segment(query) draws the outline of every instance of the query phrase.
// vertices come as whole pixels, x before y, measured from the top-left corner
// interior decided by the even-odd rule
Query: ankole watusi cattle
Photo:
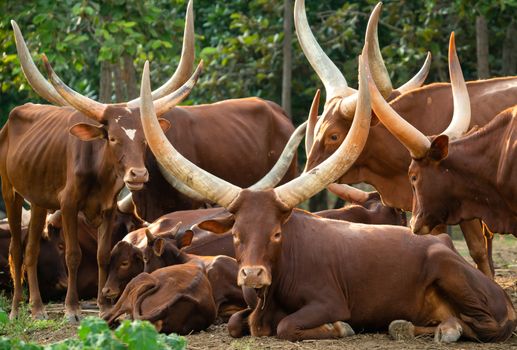
[[[476,218],[482,219],[489,227],[497,232],[517,234],[517,168],[515,160],[517,149],[517,107],[512,107],[501,112],[483,127],[475,129],[463,136],[469,128],[471,113],[476,114],[476,110],[470,108],[469,95],[464,82],[460,64],[455,51],[454,34],[451,34],[449,53],[450,76],[454,99],[454,115],[449,127],[439,135],[428,137],[404,121],[379,95],[374,83],[370,82],[374,110],[381,121],[408,150],[412,158],[409,174],[414,196],[412,212],[411,227],[414,233],[427,233],[439,224],[455,224],[461,221]]]
[[[159,332],[168,333],[189,334],[194,331],[199,331],[207,328],[216,318],[216,308],[211,291],[211,287],[202,264],[194,263],[170,266],[156,270],[150,274],[145,272],[140,274],[129,283],[115,306],[103,316],[110,325],[116,322],[119,317],[124,314],[129,314],[130,318],[151,321]]]
[[[202,170],[181,156],[168,141],[159,127],[150,97],[149,67],[145,65],[141,92],[143,129],[151,149],[165,169],[203,195],[226,208],[232,214],[201,223],[199,227],[216,232],[231,230],[239,264],[238,285],[256,289],[260,299],[254,309],[235,314],[229,322],[230,334],[240,336],[249,331],[253,335],[273,335],[292,340],[336,337],[351,333],[351,329],[346,322],[357,330],[371,330],[384,329],[394,320],[403,319],[413,322],[416,326],[427,326],[426,330],[437,330],[440,340],[453,341],[461,335],[483,341],[504,340],[510,336],[516,325],[516,316],[510,300],[501,287],[472,267],[452,249],[452,243],[447,236],[415,236],[405,227],[355,224],[321,218],[294,207],[327,186],[348,169],[361,152],[368,134],[371,115],[365,65],[361,61],[357,105],[350,132],[336,152],[317,167],[295,179],[274,189],[256,191],[237,187]]]
[[[314,144],[307,162],[307,168],[312,169],[332,154],[338,147],[350,129],[356,96],[355,91],[347,87],[345,78],[317,43],[308,26],[303,0],[296,0],[295,5],[295,23],[300,44],[306,56],[325,86],[327,95],[324,111],[315,128]],[[362,153],[347,173],[339,178],[337,182],[349,184],[364,182],[372,185],[381,195],[384,205],[411,211],[413,197],[411,187],[406,174],[412,159],[406,150],[378,120],[374,113],[369,137]],[[389,105],[409,123],[427,135],[435,135],[445,129],[450,122],[453,112],[451,85],[444,83],[434,83],[418,89],[405,89],[400,96],[391,100]],[[476,81],[467,83],[472,111],[476,111],[471,121],[471,125],[484,125],[501,111],[517,104],[517,76]],[[493,276],[493,267],[486,249],[486,244],[479,220],[461,221],[460,225],[469,248],[470,254],[480,270],[488,276]],[[388,99],[391,89],[391,84],[387,75],[378,76],[374,71],[385,71],[379,50],[369,54],[372,69],[372,75],[383,96]],[[366,39],[370,47],[378,47],[376,31],[380,10],[379,4],[374,11],[368,25]],[[444,232],[442,228],[437,232]]]
[[[32,314],[36,317],[44,317],[45,313],[40,296],[36,273],[36,258],[39,252],[39,242],[47,210],[62,210],[63,228],[66,245],[66,259],[68,270],[68,289],[65,301],[66,314],[69,320],[78,321],[79,307],[76,287],[78,267],[81,257],[77,236],[77,217],[80,210],[92,225],[99,228],[97,255],[99,266],[99,287],[104,285],[109,254],[112,227],[117,195],[124,185],[134,191],[141,190],[149,175],[144,163],[146,146],[140,120],[138,107],[130,107],[126,104],[116,105],[106,105],[92,100],[70,89],[56,75],[44,57],[50,80],[54,88],[73,108],[28,104],[14,108],[0,134],[0,174],[2,178],[2,190],[12,235],[10,251],[14,267],[14,293],[11,317],[16,317],[21,296],[21,269],[20,212],[23,199],[30,201],[32,211],[28,243],[25,250],[24,263],[27,269]],[[154,101],[161,116],[188,95],[200,73],[200,66],[191,79],[173,93]],[[161,126],[165,129],[171,124],[160,117]],[[102,309],[105,303],[99,293],[99,304]]]

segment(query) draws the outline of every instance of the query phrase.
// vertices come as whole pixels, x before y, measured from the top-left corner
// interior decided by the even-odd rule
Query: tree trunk
[[[129,55],[125,54],[123,57],[123,62],[124,66],[123,75],[127,91],[128,101],[138,97],[138,89],[136,79],[136,71],[132,59]]]
[[[282,91],[282,108],[286,111],[288,116],[292,119],[291,112],[291,96],[292,74],[292,33],[293,11],[292,0],[284,0],[284,30],[283,53],[283,68]]]
[[[116,103],[119,103],[125,101],[124,87],[124,83],[120,66],[120,61],[116,61],[112,66],[114,78],[115,93]]]
[[[99,101],[102,103],[110,103],[112,94],[112,73],[110,69],[110,64],[106,61],[101,61],[101,72],[99,92]]]
[[[477,61],[478,79],[484,79],[489,78],[490,73],[489,70],[489,64],[488,59],[489,54],[488,31],[487,24],[486,20],[484,16],[478,16],[476,19],[476,31],[477,53]]]
[[[515,75],[517,71],[517,31],[516,24],[514,20],[512,20],[507,27],[505,39],[503,45],[502,70],[502,74],[505,76]]]

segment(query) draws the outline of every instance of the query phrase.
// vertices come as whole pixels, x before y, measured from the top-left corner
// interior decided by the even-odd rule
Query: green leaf
[[[137,320],[133,321],[125,320],[114,332],[116,336],[128,346],[128,350],[150,350],[158,348],[158,340],[157,338],[158,334],[154,326],[150,322]]]
[[[90,333],[99,333],[110,332],[108,325],[105,321],[97,317],[91,317],[91,316],[83,319],[80,324],[78,328],[78,336],[83,342],[87,339]]]

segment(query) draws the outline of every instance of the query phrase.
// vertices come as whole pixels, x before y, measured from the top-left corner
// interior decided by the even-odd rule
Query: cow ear
[[[70,134],[71,134],[83,141],[89,141],[97,139],[101,139],[106,137],[106,132],[103,126],[99,126],[86,123],[78,123],[74,125],[69,129]]]
[[[448,154],[448,151],[449,139],[447,135],[439,135],[432,141],[431,146],[428,152],[428,157],[436,161],[440,161],[446,158]]]
[[[158,118],[158,119],[160,126],[164,132],[168,130],[171,126],[170,122],[167,120],[163,118]]]
[[[153,245],[156,239],[156,238],[150,231],[150,230],[146,228],[145,230],[145,234],[147,239],[147,245],[149,246]]]
[[[177,234],[176,237],[177,247],[181,249],[182,248],[191,245],[193,237],[194,234],[192,230],[188,229],[190,230],[186,230],[182,233]]]
[[[199,227],[199,228],[208,231],[218,234],[224,233],[232,229],[234,224],[235,220],[233,215],[227,215],[229,216],[220,217],[206,220],[196,225]]]
[[[165,240],[162,238],[157,238],[154,243],[153,246],[153,250],[155,254],[156,255],[160,257],[163,253],[165,244]]]

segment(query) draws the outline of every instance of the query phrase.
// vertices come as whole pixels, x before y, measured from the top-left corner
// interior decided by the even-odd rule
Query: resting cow
[[[204,267],[198,264],[186,264],[165,267],[157,270],[152,273],[141,273],[128,284],[115,306],[103,318],[111,325],[122,315],[128,313],[132,319],[147,320],[154,324],[158,331],[165,333],[177,333],[182,335],[189,334],[194,331],[199,331],[207,328],[216,319],[216,307],[212,296],[210,284],[205,274]]]
[[[401,118],[382,99],[375,89],[375,84],[371,82],[371,86],[375,110],[379,118],[410,152],[412,160],[409,170],[409,177],[414,191],[413,212],[411,223],[412,230],[416,233],[427,233],[437,225],[444,224],[455,224],[462,220],[480,218],[494,231],[504,233],[511,233],[517,236],[517,166],[515,161],[517,149],[517,107],[506,109],[500,113],[484,127],[474,130],[462,137],[469,127],[471,114],[469,97],[455,50],[454,36],[452,33],[449,50],[450,72],[454,98],[454,117],[449,126],[441,135],[428,138],[418,130],[400,122]]]
[[[186,264],[196,262],[205,266],[207,277],[211,284],[213,296],[216,306],[218,318],[226,322],[232,314],[245,308],[246,306],[241,288],[237,286],[236,282],[238,270],[237,262],[232,258],[224,255],[210,256],[202,256],[186,253],[183,247],[189,246],[194,235],[192,231],[183,232],[178,238],[177,234],[170,238],[154,236],[149,230],[146,230],[147,244],[143,251],[144,271],[150,273],[160,268],[173,265]],[[231,237],[227,235],[228,241],[232,241]]]
[[[327,98],[324,110],[315,130],[314,143],[307,161],[308,170],[314,168],[333,153],[338,147],[350,129],[355,104],[355,91],[347,87],[346,81],[341,73],[317,44],[308,26],[303,0],[296,0],[295,5],[295,23],[300,44],[306,56],[325,86]],[[378,120],[375,113],[372,118],[372,126],[364,150],[348,172],[339,178],[337,182],[351,184],[364,182],[372,185],[381,195],[384,204],[407,211],[411,210],[413,197],[411,187],[407,174],[411,159],[406,150]],[[390,101],[390,106],[402,116],[407,122],[426,134],[435,135],[445,129],[450,122],[453,111],[451,85],[444,83],[434,83],[418,89],[407,89],[398,97]],[[509,77],[475,81],[467,83],[472,111],[477,111],[472,119],[471,125],[484,125],[501,111],[516,104],[517,88],[517,77]],[[493,276],[493,267],[486,250],[486,244],[479,220],[459,222],[471,255],[480,270],[488,276]],[[370,50],[378,46],[376,31],[380,10],[380,5],[374,11],[370,20],[365,41],[369,43]],[[393,96],[389,76],[374,77],[374,79],[384,97],[389,99]],[[376,71],[385,71],[384,64],[373,57],[383,57],[379,54],[369,54],[371,64]],[[313,40],[317,46],[308,46]],[[348,94],[340,93],[347,90]]]
[[[416,333],[435,332],[439,341],[455,341],[461,336],[482,341],[500,341],[510,337],[516,325],[516,315],[510,300],[501,287],[472,267],[452,249],[450,240],[445,236],[414,236],[404,227],[355,224],[321,218],[307,212],[293,208],[324,188],[347,170],[360,154],[367,138],[371,115],[366,76],[366,67],[360,58],[359,89],[357,106],[350,132],[336,152],[319,166],[291,181],[274,189],[262,190],[242,189],[203,171],[183,158],[166,139],[157,122],[150,98],[149,67],[145,65],[141,92],[142,102],[142,123],[146,138],[152,151],[167,171],[206,197],[226,208],[232,214],[201,223],[199,227],[217,232],[232,231],[239,269],[238,285],[256,289],[260,299],[255,308],[235,314],[228,323],[232,336],[240,336],[248,332],[255,336],[275,335],[290,340],[296,340],[338,337],[353,333],[352,326],[357,330],[372,330],[387,329],[391,322],[401,319],[414,323]],[[395,322],[391,330],[398,330],[408,323]]]

